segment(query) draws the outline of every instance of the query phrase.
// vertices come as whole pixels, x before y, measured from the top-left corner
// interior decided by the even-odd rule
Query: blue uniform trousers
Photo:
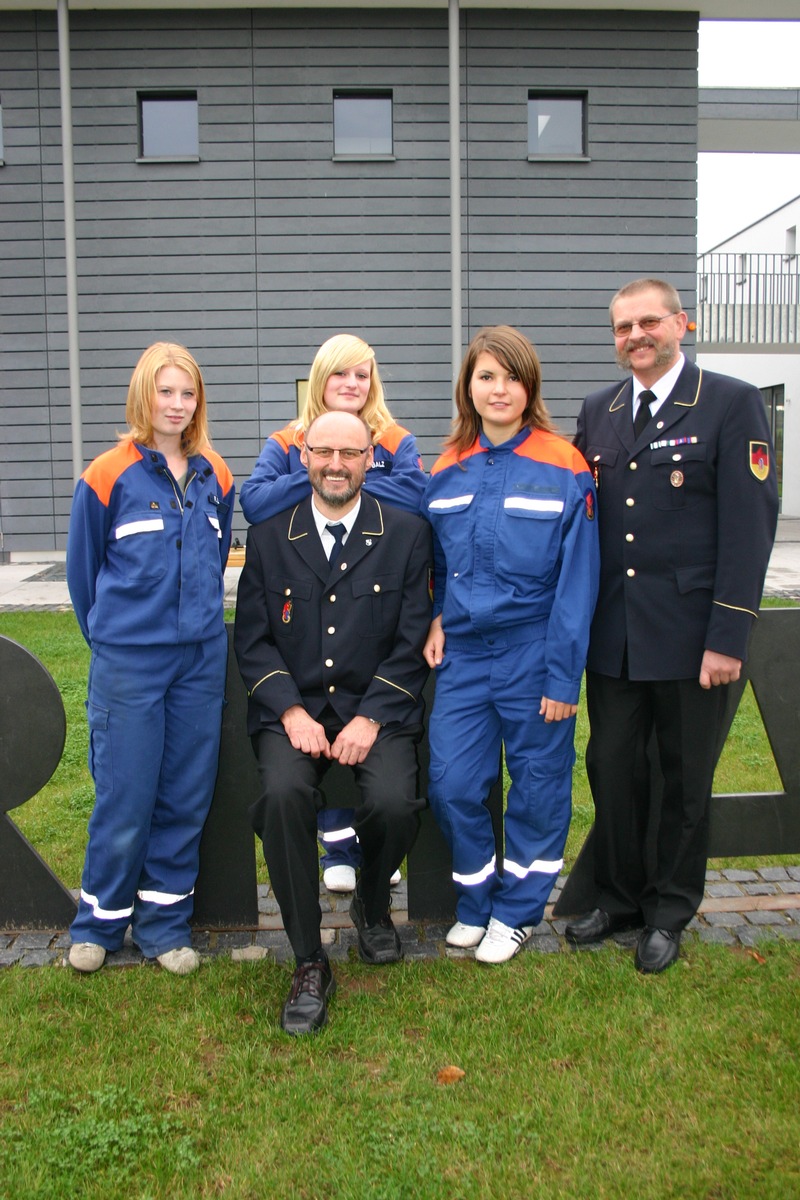
[[[354,828],[355,810],[351,808],[330,809],[326,808],[318,814],[318,836],[323,849],[321,860],[322,868],[326,869],[333,866],[346,865],[358,869],[362,862],[361,850]]]
[[[563,852],[570,821],[575,718],[546,724],[539,713],[545,678],[544,639],[509,645],[501,631],[490,645],[475,646],[476,639],[446,639],[444,663],[436,670],[435,699],[429,726],[430,750],[429,801],[452,852],[458,919],[468,925],[487,925],[490,916],[512,927],[538,924],[563,862]],[[505,848],[502,875],[498,869],[491,817],[485,803],[496,776],[502,741],[511,782],[504,817]]]
[[[211,801],[217,772],[227,657],[227,635],[225,630],[201,643],[144,647],[94,645],[90,669],[87,706],[90,735],[89,763],[97,797],[90,822],[78,913],[71,927],[72,942],[88,941],[112,950],[120,949],[127,926],[131,923],[134,940],[148,958],[190,943],[189,921],[193,906],[193,890],[198,871],[200,838]]]

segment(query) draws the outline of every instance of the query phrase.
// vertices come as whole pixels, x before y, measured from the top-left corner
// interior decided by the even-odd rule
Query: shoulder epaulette
[[[141,453],[132,441],[126,440],[95,458],[84,471],[81,478],[95,494],[104,507],[108,506],[113,487],[124,471],[137,462],[141,461]]]
[[[570,470],[576,474],[587,471],[588,467],[583,457],[570,441],[558,434],[542,430],[532,430],[530,436],[513,451],[517,455]]]
[[[473,444],[465,451],[459,452],[454,448],[445,451],[436,462],[433,467],[431,473],[433,475],[457,463],[465,460],[476,454],[486,452],[480,443],[479,438],[476,438]]]
[[[224,459],[215,451],[206,446],[202,452],[205,457],[213,467],[223,493],[227,494],[234,482],[233,475]]]

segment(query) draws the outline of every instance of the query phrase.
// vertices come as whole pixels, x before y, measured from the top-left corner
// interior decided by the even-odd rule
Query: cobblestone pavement
[[[694,941],[751,947],[779,938],[800,941],[800,866],[774,866],[751,870],[733,868],[707,872],[704,902],[684,935],[684,944]],[[288,961],[293,959],[277,906],[266,885],[259,885],[259,928],[228,930],[195,930],[192,943],[204,960],[226,954],[234,960],[261,960]],[[67,931],[0,931],[0,967],[64,966],[71,941]],[[393,893],[393,913],[407,960],[473,956],[473,952],[445,947],[446,923],[408,921],[405,880]],[[322,890],[323,940],[332,960],[344,960],[357,953],[357,936],[348,915],[350,896],[330,894]],[[575,949],[564,939],[565,918],[554,918],[551,910],[566,877],[559,878],[543,919],[522,951],[529,953],[580,953],[601,951],[605,943]],[[106,967],[127,967],[149,965],[128,937],[122,950],[107,956]],[[618,945],[633,948],[637,938],[636,930],[613,936]]]

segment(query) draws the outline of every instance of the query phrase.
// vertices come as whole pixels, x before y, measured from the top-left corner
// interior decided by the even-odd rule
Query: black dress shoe
[[[318,1032],[327,1022],[327,1001],[336,990],[336,982],[329,963],[326,959],[299,965],[294,972],[290,992],[281,1012],[281,1027],[288,1034],[294,1036]]]
[[[613,915],[600,908],[595,908],[574,921],[567,924],[565,930],[565,936],[567,940],[575,944],[586,944],[600,941],[615,933],[636,927],[640,922],[633,916],[623,914]]]
[[[376,924],[367,926],[363,899],[355,892],[349,910],[349,914],[358,932],[359,957],[365,962],[374,965],[383,965],[401,961],[403,956],[401,943],[388,911]]]
[[[673,964],[678,958],[681,935],[681,931],[664,930],[646,926],[640,935],[635,956],[635,968],[643,973],[660,973]]]

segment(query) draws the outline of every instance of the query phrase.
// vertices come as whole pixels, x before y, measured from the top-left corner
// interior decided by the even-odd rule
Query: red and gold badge
[[[759,481],[763,482],[768,478],[769,472],[769,448],[768,443],[761,441],[750,441],[750,454],[749,463],[751,472]]]
[[[282,621],[284,624],[288,624],[292,621],[293,604],[292,600],[288,600],[283,604],[282,615]]]
[[[595,497],[592,490],[588,489],[585,494],[585,515],[587,520],[593,521],[595,518]]]

